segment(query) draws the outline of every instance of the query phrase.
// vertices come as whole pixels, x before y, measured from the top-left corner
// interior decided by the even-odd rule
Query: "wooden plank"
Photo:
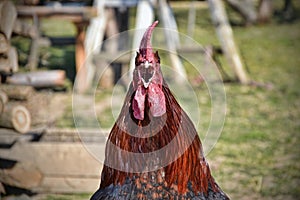
[[[104,60],[109,63],[114,62],[118,63],[127,64],[130,62],[131,56],[127,51],[121,52],[123,51],[116,52],[110,53],[112,52],[108,52],[104,51],[106,52],[102,52],[99,54],[95,54],[93,57],[93,59],[96,65],[97,65],[98,60]]]
[[[67,177],[69,176],[63,177],[57,177],[47,176],[43,177],[43,179],[41,183],[38,187],[33,188],[33,191],[37,192],[48,193],[68,193],[72,194],[77,193],[86,193],[90,192],[90,193],[94,192],[99,188],[100,182],[100,171],[101,169],[99,167],[99,171],[98,176],[92,177]]]
[[[188,9],[190,8],[190,4],[185,1],[169,1],[169,3],[173,10],[174,9]],[[207,1],[193,1],[193,4],[194,8],[199,9],[208,9],[208,5]]]
[[[92,155],[86,150],[88,149],[93,152],[97,152],[97,156],[102,160],[104,159],[105,144],[92,143],[85,146],[81,143],[43,142],[18,142],[9,149],[0,149],[0,157],[8,159],[15,160],[19,162],[30,162],[34,163],[37,168],[44,176],[61,177],[71,176],[92,177],[98,177],[100,170],[102,164]]]
[[[19,17],[23,17],[27,16],[28,17],[32,17],[33,14],[35,14],[39,17],[49,17],[55,15],[59,15],[64,16],[68,15],[72,16],[79,15],[84,16],[87,18],[89,18],[97,15],[97,10],[95,7],[87,6],[73,7],[75,6],[63,6],[59,7],[49,6],[16,6],[18,15]]]
[[[73,129],[69,129],[63,128],[65,129],[60,129],[50,128],[52,129],[47,129],[44,133],[42,138],[42,142],[78,142],[85,141],[83,142],[93,143],[104,144],[109,134],[109,130],[105,130],[101,131],[97,129],[87,129],[81,130]]]

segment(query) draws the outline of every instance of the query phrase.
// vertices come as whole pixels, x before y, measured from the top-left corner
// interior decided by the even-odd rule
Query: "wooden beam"
[[[226,57],[228,62],[232,67],[236,77],[237,77],[238,81],[242,83],[243,84],[249,84],[249,80],[247,75],[244,69],[244,67],[239,55],[238,50],[238,49],[235,43],[232,29],[228,21],[227,15],[224,6],[223,2],[219,0],[208,0],[212,19],[216,29],[217,35],[222,47],[222,49]]]
[[[67,6],[56,7],[52,6],[17,6],[17,12],[19,17],[32,17],[33,14],[35,14],[39,17],[50,17],[54,15],[59,16],[57,15],[66,16],[82,16],[82,18],[86,18],[87,19],[89,18],[97,15],[97,9],[94,7],[85,6],[81,7]]]

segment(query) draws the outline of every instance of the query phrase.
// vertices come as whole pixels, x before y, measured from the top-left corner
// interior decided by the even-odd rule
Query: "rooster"
[[[176,100],[164,79],[160,67],[160,60],[157,50],[154,54],[150,43],[153,30],[158,23],[156,20],[145,32],[141,41],[140,46],[135,59],[135,68],[133,72],[133,80],[126,95],[124,104],[118,117],[110,133],[106,146],[104,167],[102,171],[100,187],[91,198],[91,200],[148,199],[196,199],[203,200],[207,199],[226,200],[230,198],[222,191],[215,181],[210,172],[209,166],[205,159],[200,139],[192,122]]]

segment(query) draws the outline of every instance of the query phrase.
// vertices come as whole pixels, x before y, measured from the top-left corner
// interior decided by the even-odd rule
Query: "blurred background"
[[[211,124],[211,97],[207,88],[206,77],[179,55],[189,55],[201,58],[199,64],[204,67],[217,66],[223,80],[226,94],[226,118],[222,133],[217,143],[207,156],[214,176],[222,189],[233,199],[298,199],[300,195],[300,120],[300,78],[300,19],[299,14],[300,2],[296,0],[238,0],[176,1],[154,0],[150,1],[134,0],[114,0],[110,1],[94,0],[81,1],[69,0],[2,0],[0,4],[0,193],[0,199],[88,199],[99,185],[102,164],[86,150],[92,149],[101,154],[105,147],[105,141],[115,120],[112,110],[123,105],[122,95],[117,101],[112,101],[112,95],[115,90],[124,95],[131,78],[128,71],[132,70],[134,56],[143,31],[137,31],[148,27],[155,19],[159,19],[160,34],[154,35],[157,46],[161,45],[160,55],[162,63],[173,68],[180,76],[173,76],[166,71],[166,81],[177,82],[182,77],[187,80],[195,92],[201,112],[200,123],[197,128],[201,139],[205,137],[204,131]],[[94,129],[90,119],[94,111],[103,130]],[[74,123],[72,99],[76,93],[76,106],[80,112],[75,114],[77,119]],[[199,45],[195,47],[191,41],[196,41]],[[164,30],[169,28],[174,32],[168,32]]]

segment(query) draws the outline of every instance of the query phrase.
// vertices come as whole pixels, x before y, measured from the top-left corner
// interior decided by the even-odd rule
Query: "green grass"
[[[233,27],[235,39],[250,78],[255,81],[272,85],[272,89],[240,85],[235,83],[225,83],[227,112],[226,119],[222,134],[213,150],[207,156],[214,176],[220,185],[229,195],[233,199],[297,199],[300,195],[300,118],[300,55],[300,19],[290,24],[279,24],[274,21],[270,24],[247,27]],[[196,28],[194,38],[204,46],[210,44],[219,45],[214,28],[211,23],[208,10],[198,10]],[[201,130],[206,128],[209,124],[210,114],[210,99],[205,86],[194,86],[196,92],[200,99],[200,108],[203,112]],[[51,57],[48,65],[63,65],[66,49],[59,49],[50,47]],[[187,10],[175,10],[174,12],[181,32],[186,33]],[[103,111],[106,118],[100,118],[106,126],[110,125],[113,119],[107,109]],[[28,41],[19,44],[21,56],[25,57]],[[65,199],[86,199],[88,195],[84,196],[80,195],[75,195],[63,197]],[[229,74],[233,74],[224,59],[221,59],[223,66]],[[96,101],[100,102],[107,97],[107,91],[104,96],[97,94]],[[62,120],[72,120],[72,116],[69,111]],[[52,195],[46,199],[51,200],[63,198]],[[59,126],[73,126],[72,123],[64,122]],[[190,76],[193,76],[192,70],[188,70]],[[295,3],[299,12],[299,3]],[[49,27],[44,26],[46,33]],[[71,66],[73,61],[67,61]],[[51,27],[57,27],[52,24]]]

